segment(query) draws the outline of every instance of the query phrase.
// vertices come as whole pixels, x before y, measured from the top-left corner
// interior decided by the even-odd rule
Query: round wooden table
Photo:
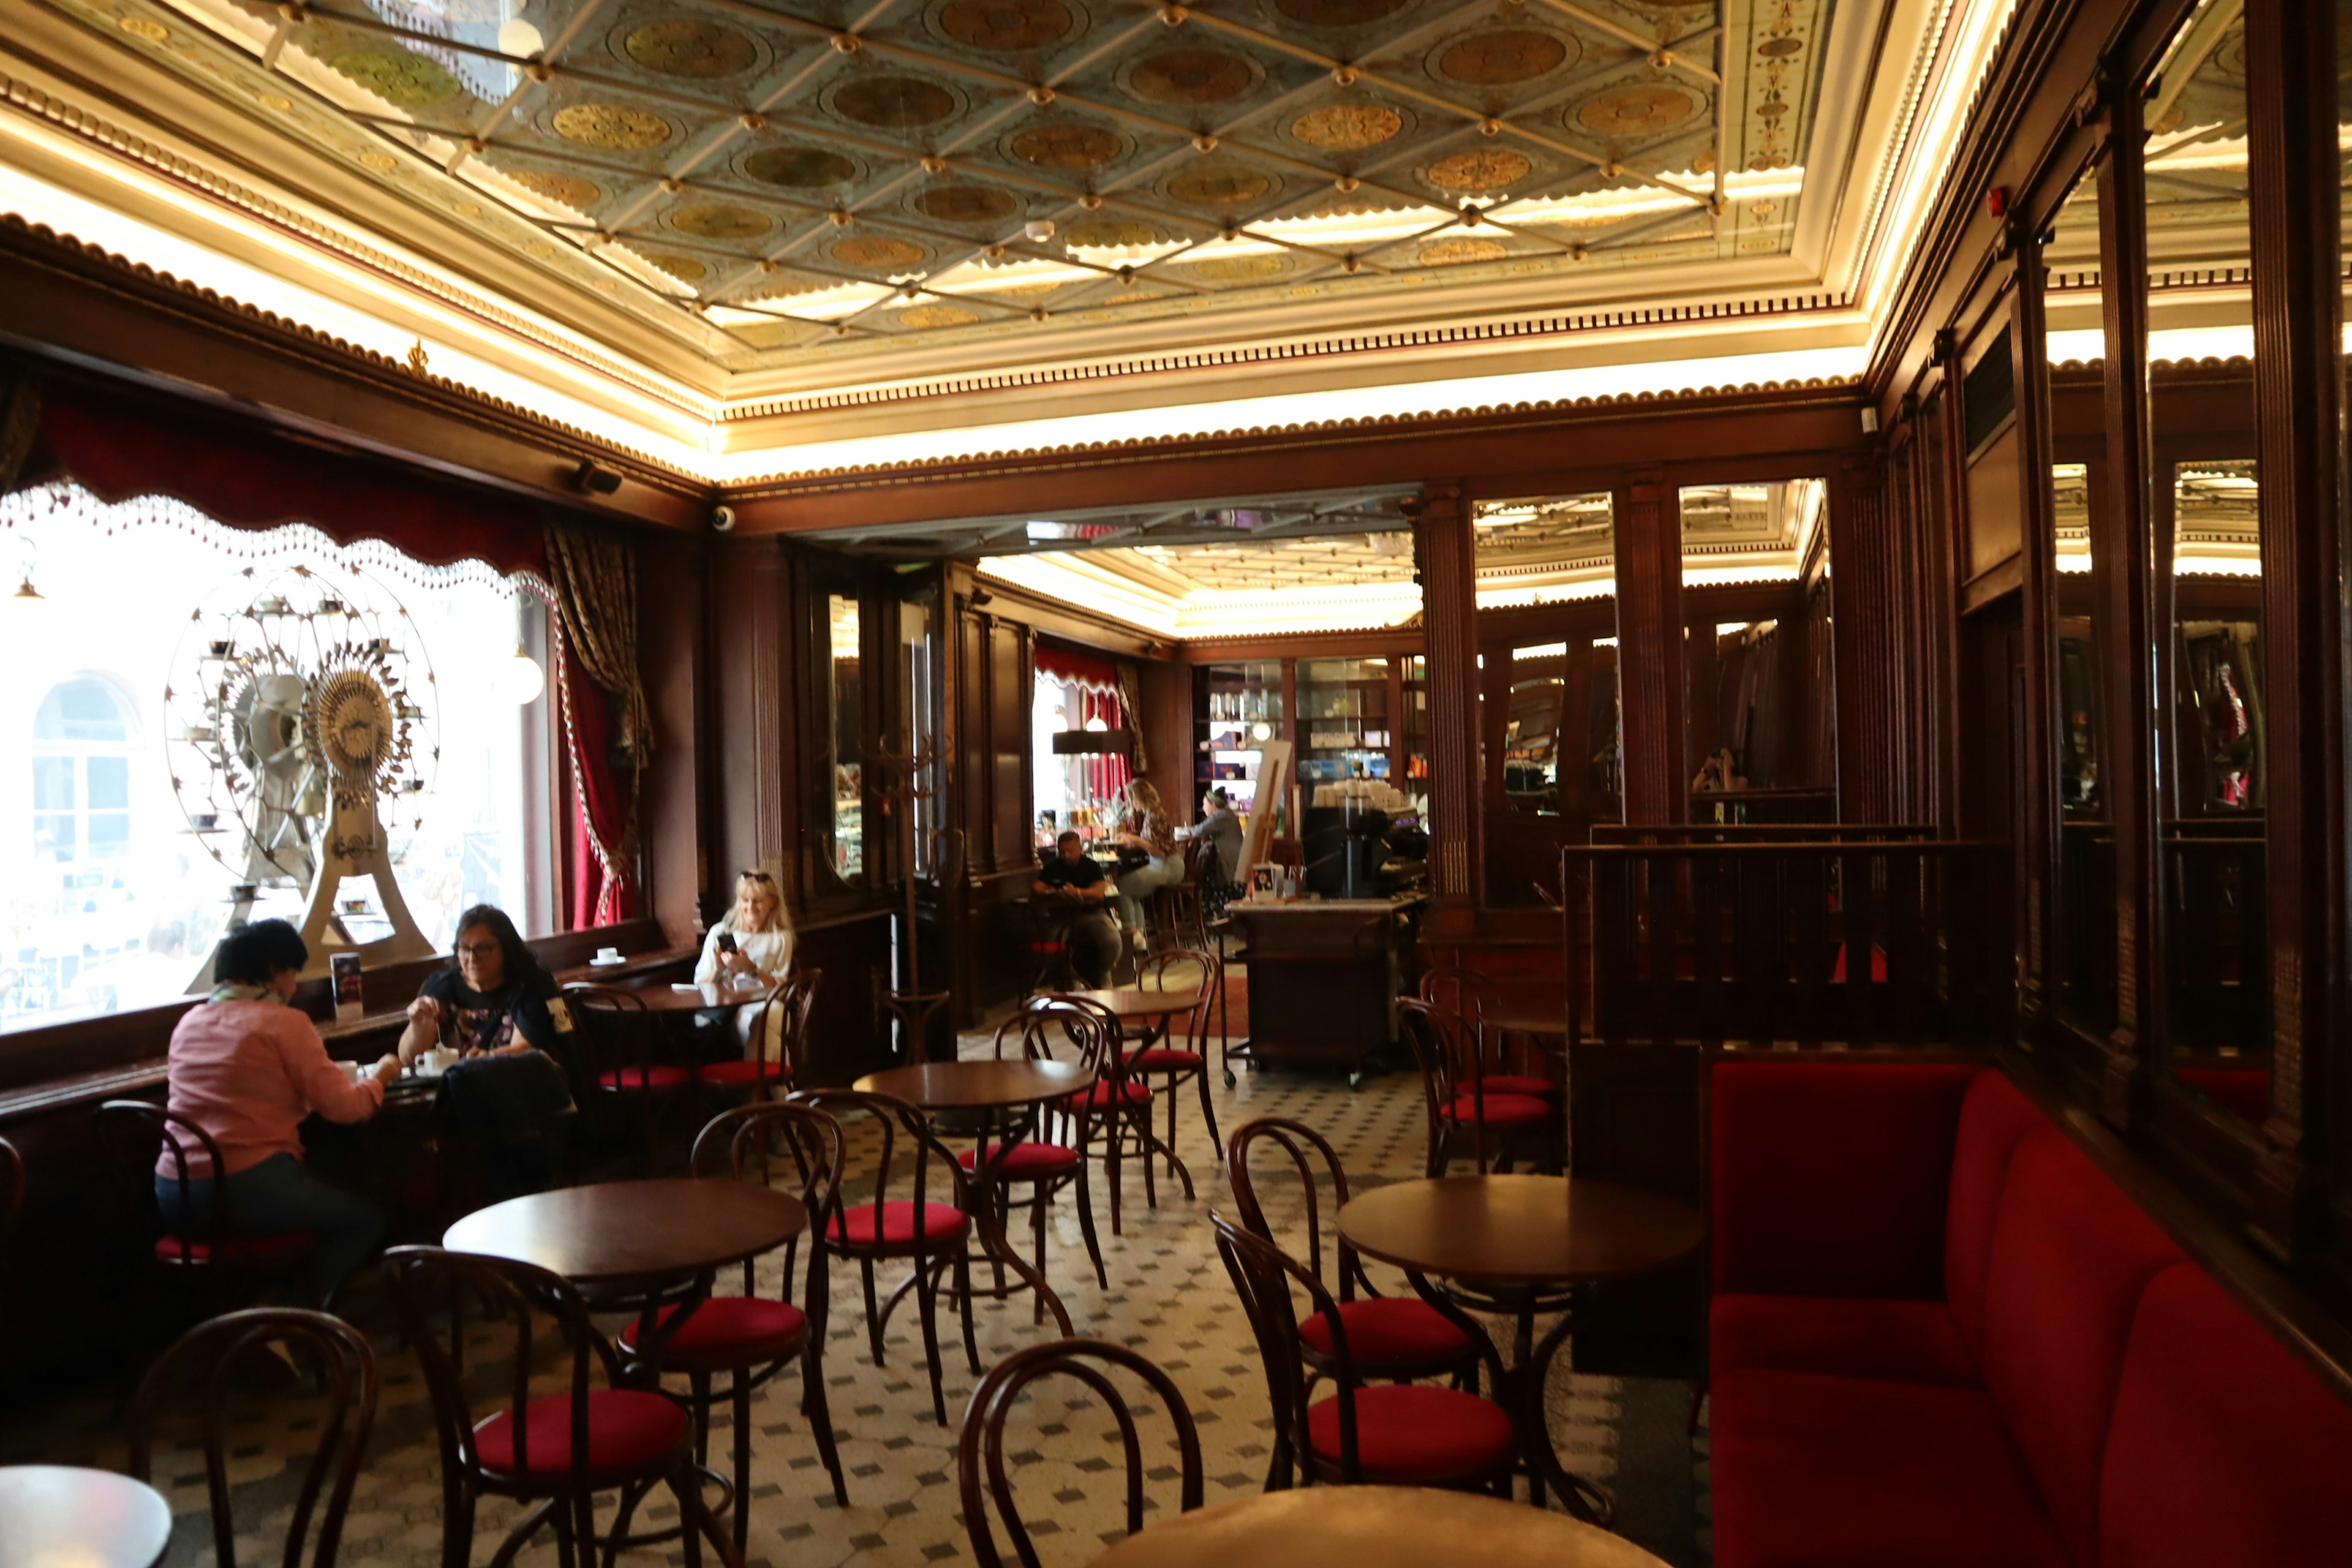
[[[677,1178],[597,1184],[516,1197],[466,1215],[446,1230],[442,1245],[449,1250],[494,1256],[537,1265],[583,1287],[613,1288],[656,1285],[689,1276],[706,1276],[782,1246],[805,1230],[809,1215],[793,1194],[730,1181]]]
[[[1122,1023],[1134,1022],[1149,1025],[1154,1020],[1164,1020],[1177,1012],[1190,1012],[1202,1001],[1206,987],[1198,985],[1189,990],[1165,990],[1158,987],[1121,986],[1067,993],[1071,996],[1102,1006],[1118,1017]]]
[[[1479,1005],[1475,1021],[1500,1034],[1524,1036],[1535,1038],[1566,1040],[1567,1026],[1564,1005],[1546,1005],[1525,1002],[1502,1001]]]
[[[1432,1279],[1463,1281],[1520,1319],[1515,1365],[1506,1367],[1501,1397],[1515,1412],[1528,1463],[1580,1518],[1605,1524],[1611,1509],[1606,1495],[1563,1468],[1550,1442],[1544,1396],[1550,1363],[1570,1331],[1572,1317],[1565,1310],[1538,1343],[1528,1343],[1532,1313],[1540,1299],[1574,1284],[1647,1273],[1691,1253],[1706,1236],[1699,1214],[1671,1198],[1613,1183],[1542,1175],[1489,1174],[1404,1182],[1365,1192],[1340,1208],[1335,1223],[1341,1237],[1360,1254],[1402,1268],[1419,1294],[1467,1331],[1484,1331]]]
[[[1615,1535],[1564,1515],[1490,1497],[1443,1490],[1371,1486],[1328,1486],[1261,1494],[1159,1520],[1095,1560],[1098,1568],[1226,1568],[1229,1564],[1339,1563],[1352,1568],[1419,1568],[1469,1556],[1486,1568],[1666,1568],[1659,1559]]]
[[[171,1535],[173,1517],[166,1501],[152,1486],[113,1472],[60,1466],[35,1465],[0,1468],[0,1568],[151,1568],[163,1557]]]
[[[852,1085],[857,1092],[892,1095],[931,1113],[1024,1111],[1087,1092],[1097,1083],[1096,1070],[1079,1064],[1047,1060],[982,1058],[914,1064],[866,1075]],[[1003,1299],[1024,1288],[1033,1291],[1042,1310],[1051,1310],[1064,1337],[1075,1334],[1074,1324],[1061,1300],[1036,1268],[1022,1258],[1004,1238],[1001,1205],[993,1200],[1002,1187],[994,1176],[1004,1153],[1025,1137],[1025,1120],[1007,1134],[993,1117],[981,1124],[971,1173],[974,1188],[971,1208],[983,1259],[996,1270],[999,1282],[988,1294]],[[913,1286],[913,1276],[891,1295],[881,1313],[883,1322]],[[1010,1272],[1020,1284],[1002,1284],[1003,1272]]]
[[[667,984],[617,986],[611,988],[635,997],[647,1013],[696,1012],[713,1009],[729,1009],[764,1003],[775,993],[776,986],[740,985],[725,983],[705,983],[687,987]]]

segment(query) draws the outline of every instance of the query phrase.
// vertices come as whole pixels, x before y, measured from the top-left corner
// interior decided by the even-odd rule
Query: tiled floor
[[[799,1405],[796,1371],[756,1403],[751,1561],[772,1568],[922,1563],[970,1557],[955,1484],[954,1431],[933,1424],[912,1303],[891,1321],[887,1369],[870,1365],[855,1271],[836,1268],[825,1372],[853,1502],[837,1508]],[[1201,1426],[1211,1501],[1250,1494],[1264,1484],[1270,1426],[1261,1363],[1206,1225],[1210,1206],[1230,1207],[1230,1193],[1190,1091],[1179,1114],[1181,1148],[1199,1193],[1190,1203],[1163,1182],[1157,1212],[1145,1208],[1141,1182],[1129,1170],[1124,1237],[1112,1237],[1099,1184],[1095,1201],[1111,1286],[1097,1288],[1068,1200],[1057,1205],[1047,1268],[1080,1331],[1134,1345],[1171,1373]],[[1696,1463],[1683,1427],[1689,1385],[1574,1377],[1560,1356],[1549,1394],[1553,1431],[1565,1463],[1620,1493],[1622,1530],[1680,1568],[1705,1563],[1704,1436]],[[1104,1412],[1070,1402],[1076,1385],[1053,1383],[1008,1424],[1024,1512],[1048,1563],[1081,1563],[1120,1531],[1115,1436]],[[378,1333],[387,1384],[373,1451],[344,1533],[344,1568],[429,1568],[440,1553],[439,1466],[420,1374],[389,1331]],[[1232,1091],[1213,1083],[1225,1131],[1257,1115],[1295,1115],[1337,1143],[1357,1184],[1417,1175],[1423,1137],[1417,1082],[1402,1073],[1375,1078],[1353,1093],[1338,1076],[1246,1072]],[[303,1405],[289,1399],[254,1410],[238,1425],[235,1477],[243,1562],[269,1562],[279,1549],[296,1481],[287,1461],[309,1437]],[[118,1409],[110,1391],[0,1417],[0,1462],[122,1463]],[[213,1563],[199,1456],[192,1436],[156,1465],[181,1521],[169,1561],[176,1568]],[[983,1363],[1043,1339],[1025,1302],[982,1304],[978,1331]],[[952,1320],[942,1314],[950,1422],[958,1421],[972,1384]],[[1146,1444],[1162,1444],[1171,1468],[1150,1486],[1163,1507],[1173,1507],[1173,1435],[1164,1417],[1144,1422]],[[1258,1183],[1278,1233],[1297,1210],[1296,1184],[1270,1173]],[[474,1562],[486,1563],[513,1513],[487,1502],[478,1525]],[[381,1298],[362,1291],[354,1314],[377,1325]],[[525,1561],[553,1562],[552,1539],[542,1532]],[[713,1459],[724,1468],[732,1437],[716,1433]],[[653,1563],[666,1553],[647,1550],[630,1560]]]

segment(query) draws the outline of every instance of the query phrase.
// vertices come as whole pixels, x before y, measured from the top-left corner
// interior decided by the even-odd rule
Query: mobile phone
[[[737,951],[737,943],[733,933],[723,931],[719,933],[716,943],[717,951],[723,953],[731,953]]]

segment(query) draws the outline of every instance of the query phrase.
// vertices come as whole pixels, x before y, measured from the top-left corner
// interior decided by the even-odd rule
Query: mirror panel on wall
[[[2107,733],[2101,647],[2107,636],[2102,572],[2111,567],[2095,548],[2095,509],[2104,475],[2064,438],[2050,473],[2049,504],[2054,591],[2054,767],[2059,861],[2051,951],[2057,1010],[2084,1031],[2103,1036],[2116,1024],[2116,840],[2105,782]],[[2054,388],[2087,374],[2105,353],[2097,166],[2081,173],[2042,239],[2045,339],[2042,348]]]
[[[1607,491],[1483,501],[1474,510],[1479,634],[1481,774],[1488,902],[1501,907],[1544,902],[1560,844],[1587,842],[1593,823],[1622,821],[1622,740],[1617,659],[1614,503]]]
[[[2171,488],[2171,742],[2161,861],[2166,884],[2168,1009],[2173,1072],[2181,1084],[2252,1123],[2263,1120],[2269,1102],[2269,995],[2265,917],[2268,692],[2263,661],[2260,491],[2256,462],[2242,458],[2184,461],[2174,466]]]
[[[1691,824],[1830,823],[1838,820],[1835,731],[1836,696],[1832,580],[1825,480],[1805,479],[1685,487],[1679,493],[1685,626],[1685,744]]]
[[[898,602],[900,733],[897,741],[919,756],[929,752],[934,760],[917,770],[913,800],[915,869],[919,875],[934,879],[940,872],[934,861],[943,847],[939,837],[946,823],[941,780],[945,772],[939,760],[947,735],[943,721],[944,684],[940,665],[942,647],[938,620],[939,589],[936,582],[923,584]]]
[[[841,880],[853,884],[862,882],[865,868],[862,733],[860,606],[856,595],[831,592],[826,595],[824,642],[828,658],[824,684],[828,703],[826,733],[831,743],[827,759],[828,806],[825,817],[831,867]]]
[[[2274,700],[2263,660],[2261,487],[2251,432],[2216,431],[2209,413],[2172,407],[2161,394],[2155,403],[2158,623],[2169,630],[2158,705],[2163,725],[2158,808],[2168,1052],[2175,1081],[2220,1110],[2255,1124],[2268,1114],[2270,974],[2266,933],[2267,716]],[[2243,7],[2228,0],[2206,0],[2175,35],[2147,95],[2146,153],[2151,352],[2160,376],[2164,361],[2252,361],[2248,110]]]

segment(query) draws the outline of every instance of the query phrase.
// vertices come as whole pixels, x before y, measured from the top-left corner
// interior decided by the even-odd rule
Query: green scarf
[[[216,985],[210,994],[208,1001],[215,1004],[240,1001],[278,1001],[276,993],[268,985],[261,985],[229,983]]]

